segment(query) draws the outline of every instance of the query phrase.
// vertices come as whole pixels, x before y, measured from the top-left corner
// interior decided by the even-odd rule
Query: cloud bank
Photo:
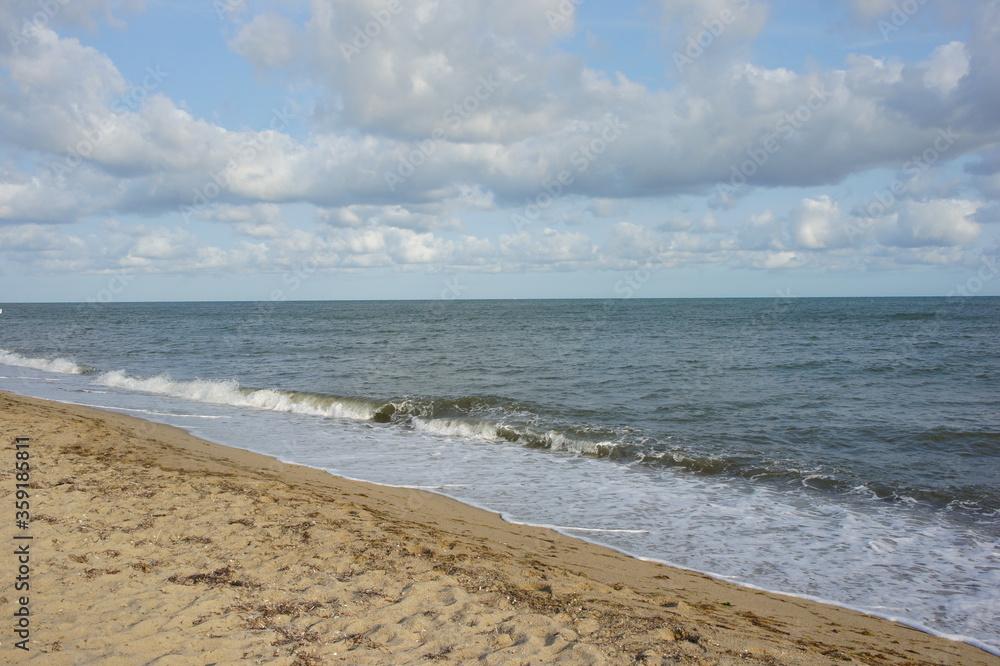
[[[835,63],[765,58],[770,31],[792,20],[765,3],[748,0],[659,0],[628,7],[648,21],[661,59],[633,72],[600,67],[575,38],[604,25],[567,0],[316,0],[287,10],[280,2],[204,18],[218,22],[219,40],[263,81],[283,81],[286,93],[256,127],[230,126],[196,114],[168,92],[172,78],[185,77],[183,59],[151,62],[129,81],[118,62],[87,37],[89,29],[130,31],[129,18],[151,10],[133,2],[50,3],[59,10],[39,19],[39,3],[18,0],[0,9],[0,139],[5,161],[0,176],[0,267],[46,273],[130,271],[190,273],[283,271],[308,259],[325,271],[379,269],[495,272],[621,270],[638,267],[721,266],[767,270],[809,268],[838,271],[974,264],[984,252],[995,251],[1000,137],[1000,9],[996,1],[951,7],[948,39],[911,58],[888,54],[880,23],[921,32],[920,13],[893,18],[893,3],[843,2],[843,16],[880,48],[856,48]]]

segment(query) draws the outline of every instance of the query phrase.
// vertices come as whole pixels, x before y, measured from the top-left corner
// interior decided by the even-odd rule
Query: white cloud
[[[744,164],[753,168],[746,187],[833,183],[848,174],[882,164],[898,165],[929,144],[937,129],[914,117],[893,96],[914,95],[917,70],[857,56],[846,69],[805,74],[744,64],[713,80],[714,88],[653,90],[619,74],[613,77],[586,68],[573,58],[545,55],[505,43],[510,36],[498,28],[475,44],[454,34],[435,50],[423,43],[424,31],[436,34],[459,21],[485,29],[475,7],[452,7],[455,17],[416,4],[385,29],[407,30],[399,41],[387,33],[363,52],[392,60],[391,71],[327,53],[338,62],[302,55],[299,64],[344,104],[340,125],[353,123],[362,133],[320,130],[302,142],[283,132],[229,130],[195,117],[155,91],[142,104],[115,114],[113,97],[123,91],[122,77],[106,57],[74,41],[48,36],[44,48],[12,58],[12,72],[52,71],[49,77],[12,76],[17,103],[0,104],[0,121],[26,147],[49,154],[38,161],[50,165],[67,159],[66,149],[111,121],[81,165],[69,171],[63,198],[76,196],[76,212],[139,209],[146,213],[176,209],[223,174],[219,204],[301,201],[324,207],[424,204],[453,196],[462,187],[486,206],[503,206],[537,195],[544,182],[563,170],[574,176],[565,193],[594,197],[593,213],[611,212],[610,202],[634,196],[711,192],[717,183],[728,183]],[[318,57],[345,27],[328,16],[329,6],[317,3],[295,46]],[[955,82],[958,47],[949,45],[919,74],[946,88]],[[270,14],[244,25],[242,48],[257,54],[261,67],[281,60],[249,38],[278,18]],[[948,160],[997,137],[971,128],[956,128],[962,140],[944,157]],[[446,77],[437,62],[428,73],[407,48],[447,58]],[[453,108],[472,98],[478,107],[463,119]],[[44,200],[55,184],[43,179],[36,186]],[[28,206],[7,212],[6,219],[22,219]],[[405,173],[402,182],[387,184],[386,174]],[[530,20],[528,5],[518,5],[519,20]],[[757,166],[747,160],[762,154],[767,161]],[[53,125],[62,128],[60,137],[48,131]],[[970,55],[970,77],[977,61]]]
[[[242,27],[237,35],[230,43],[232,50],[249,59],[261,68],[271,68],[284,66],[293,62],[298,52],[298,45],[301,41],[301,31],[297,25],[288,18],[269,12],[264,12],[254,17],[252,21]]]
[[[407,229],[388,227],[374,227],[363,229],[337,229],[327,241],[317,243],[317,247],[323,247],[342,256],[341,267],[398,267],[403,268],[417,266],[428,267],[441,264],[464,267],[480,264],[484,258],[494,255],[495,251],[489,241],[468,236],[451,240],[442,238],[431,233],[422,233]]]
[[[698,221],[697,226],[697,230],[701,232],[710,233],[719,229],[719,222],[715,214],[711,211],[707,211]]]
[[[648,262],[663,251],[665,245],[662,237],[647,227],[630,222],[619,222],[612,227],[609,232],[609,238],[601,250],[619,259],[623,259],[641,263]]]
[[[362,205],[353,205],[344,207],[324,209],[318,213],[318,219],[334,226],[346,227],[381,226],[427,231],[437,229],[445,229],[458,230],[461,225],[456,218],[443,219],[438,215],[426,213],[399,205],[378,206]]]
[[[737,232],[738,247],[748,250],[784,249],[785,244],[781,238],[782,234],[782,221],[774,215],[772,211],[768,210],[759,214],[751,215]]]
[[[893,216],[895,223],[884,227],[880,240],[885,245],[916,248],[924,247],[956,246],[974,241],[982,232],[981,226],[973,220],[973,216],[979,208],[979,204],[966,200],[951,199],[923,202],[904,202],[900,207],[899,213]]]
[[[355,53],[345,49],[385,3],[363,0],[312,0],[299,16],[282,7],[232,17],[230,48],[294,95],[319,98],[268,128],[233,128],[199,116],[155,84],[136,91],[109,56],[80,39],[59,36],[60,20],[77,25],[120,6],[95,0],[77,4],[17,49],[0,49],[0,140],[6,152],[0,175],[1,250],[20,261],[45,249],[48,265],[89,271],[120,265],[151,272],[274,270],[322,251],[324,270],[377,266],[405,269],[469,266],[476,270],[606,269],[648,260],[651,248],[666,248],[659,261],[773,268],[842,266],[848,253],[863,261],[954,261],[987,237],[975,213],[989,209],[970,192],[989,198],[1000,192],[993,149],[1000,137],[1000,74],[998,2],[982,3],[972,32],[925,51],[921,61],[854,53],[840,65],[760,65],[750,48],[770,17],[766,3],[749,3],[681,77],[597,70],[562,41],[575,31],[575,11],[553,25],[547,12],[560,12],[560,0],[412,0]],[[843,180],[883,166],[895,170],[922,153],[949,127],[957,138],[921,178],[912,180],[893,214],[871,222],[871,232],[855,246],[844,230],[853,202],[839,198]],[[733,0],[656,0],[671,44],[680,45],[727,10],[741,9]],[[560,172],[571,176],[528,234],[510,234],[509,215],[546,193]],[[713,195],[719,183],[735,186],[730,209],[714,214],[697,206],[665,204],[673,197]],[[131,221],[105,225],[100,234],[57,234],[36,223],[88,224],[111,215]],[[857,18],[870,20],[892,10],[891,4],[850,1]],[[941,176],[955,158],[980,152],[962,181]],[[17,26],[17,12],[37,5],[19,1],[0,10],[0,27]],[[177,229],[167,220],[199,197],[191,226]],[[300,204],[314,228],[299,228],[285,213],[285,204]],[[155,220],[147,227],[133,224],[139,215]]]
[[[754,265],[767,269],[782,269],[800,267],[804,262],[796,253],[787,251],[775,252],[767,253],[758,258]]]
[[[63,233],[53,227],[34,224],[25,224],[16,226],[0,227],[0,249],[10,252],[24,253],[28,252],[32,253],[71,249],[79,249],[83,243],[79,237]]]
[[[952,92],[969,72],[970,60],[963,43],[956,41],[935,48],[930,61],[920,64],[926,71],[923,78],[925,85],[937,91],[941,96],[946,96]]]
[[[83,131],[91,129],[109,115],[108,105],[114,98],[127,92],[126,82],[112,62],[106,55],[73,39],[61,38],[49,28],[37,30],[35,39],[13,53],[0,55],[0,65],[6,67],[10,88],[0,99],[0,138],[27,150],[36,149],[58,154],[83,139]]]
[[[256,238],[277,238],[287,233],[279,206],[275,204],[257,204],[253,205],[220,205],[204,211],[198,216],[202,219],[227,223],[231,224],[236,233]]]
[[[684,77],[689,84],[699,86],[706,84],[702,78],[708,68],[724,67],[745,58],[749,47],[766,25],[769,14],[768,3],[745,0],[656,0],[661,10],[668,51],[672,54],[670,71]]]
[[[515,235],[501,235],[498,249],[504,258],[515,266],[553,268],[587,267],[598,258],[598,248],[587,235],[580,233],[561,233],[553,229],[546,229],[537,235],[522,233]]]
[[[592,200],[587,209],[592,214],[596,217],[604,218],[619,217],[627,215],[630,207],[627,202],[619,200],[615,200],[604,198],[600,198]]]
[[[845,229],[846,222],[842,215],[837,202],[826,194],[816,198],[803,199],[791,215],[792,234],[797,247],[814,250],[835,247],[842,247],[849,242]]]

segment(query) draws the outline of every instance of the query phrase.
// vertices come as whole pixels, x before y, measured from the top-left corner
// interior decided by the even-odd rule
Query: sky
[[[1000,295],[1000,0],[502,0],[5,0],[0,15],[0,302],[62,301],[741,297]]]

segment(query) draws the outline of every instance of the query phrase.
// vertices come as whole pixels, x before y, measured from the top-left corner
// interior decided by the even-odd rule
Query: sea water
[[[179,426],[201,437],[364,480],[431,490],[501,513],[509,520],[544,525],[630,553],[770,590],[803,595],[888,617],[1000,651],[1000,298],[792,299],[43,304],[5,304],[0,319],[0,387],[17,393],[112,409]]]

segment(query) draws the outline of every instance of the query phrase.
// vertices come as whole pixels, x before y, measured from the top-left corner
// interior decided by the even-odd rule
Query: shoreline
[[[25,397],[0,390],[0,432],[10,464],[0,465],[0,496],[13,503],[13,438],[31,438],[33,564],[31,651],[18,655],[9,629],[0,634],[0,655],[50,664],[174,655],[178,663],[194,657],[224,663],[245,659],[287,664],[482,660],[486,663],[533,660],[572,663],[748,663],[817,664],[856,663],[1000,664],[999,658],[969,643],[950,640],[900,623],[800,597],[772,593],[639,558],[546,528],[507,522],[498,514],[428,491],[345,479],[317,469],[198,439],[178,428],[92,408]],[[17,600],[11,584],[0,595],[3,612],[13,618]],[[12,545],[16,533],[13,512],[3,524],[4,543]],[[97,626],[118,628],[97,636]]]

